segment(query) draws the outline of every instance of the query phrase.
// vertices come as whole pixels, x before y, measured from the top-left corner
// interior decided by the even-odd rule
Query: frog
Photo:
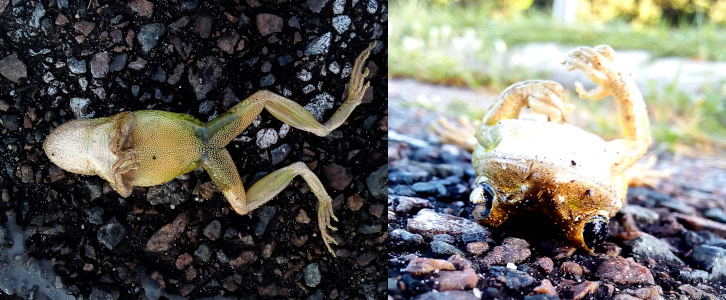
[[[582,99],[598,100],[611,96],[615,100],[623,137],[607,141],[595,134],[566,122],[566,114],[574,108],[565,102],[565,90],[560,83],[547,80],[529,80],[513,84],[502,92],[474,132],[475,139],[463,138],[461,132],[452,131],[451,123],[442,122],[440,129],[443,140],[461,144],[472,151],[472,162],[476,175],[476,182],[469,197],[473,218],[481,224],[498,227],[512,216],[535,212],[543,213],[559,228],[573,245],[591,252],[608,237],[608,222],[626,202],[628,183],[639,178],[630,169],[647,151],[651,143],[650,124],[643,97],[632,75],[619,67],[615,58],[615,52],[608,44],[594,47],[579,47],[571,51],[562,63],[569,70],[580,70],[597,86],[587,91],[580,82],[575,82],[575,90]],[[525,106],[548,118],[538,120],[520,118],[520,113]]]
[[[361,101],[370,84],[366,79],[369,74],[368,68],[363,69],[364,63],[377,43],[373,42],[357,56],[350,74],[347,98],[326,122],[321,123],[307,110],[292,100],[267,90],[259,90],[207,123],[186,114],[156,110],[124,111],[112,116],[92,119],[76,119],[62,124],[50,132],[43,143],[43,150],[52,163],[69,172],[84,175],[97,175],[107,181],[123,198],[131,196],[134,186],[145,187],[163,184],[179,176],[201,167],[208,172],[212,180],[219,188],[231,207],[237,214],[245,215],[272,200],[298,176],[302,177],[318,201],[318,224],[323,241],[328,251],[335,257],[331,244],[338,244],[326,229],[337,230],[331,223],[331,219],[338,221],[333,210],[332,200],[319,179],[304,162],[297,162],[277,170],[260,179],[245,190],[238,171],[230,154],[224,147],[246,129],[264,109],[281,121],[295,128],[324,137],[342,125]]]

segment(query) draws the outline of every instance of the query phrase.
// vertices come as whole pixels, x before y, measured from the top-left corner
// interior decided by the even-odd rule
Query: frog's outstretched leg
[[[548,116],[549,121],[557,123],[564,123],[564,115],[568,109],[564,102],[564,90],[560,84],[552,81],[538,80],[529,80],[514,84],[506,89],[495,102],[484,119],[483,123],[487,126],[494,126],[500,121],[506,119],[514,119],[518,118],[520,112],[523,107],[529,107],[534,111]]]
[[[348,90],[348,97],[328,121],[321,124],[308,110],[291,100],[266,90],[258,91],[223,114],[206,124],[207,135],[211,137],[208,144],[218,147],[223,147],[242,132],[261,112],[263,108],[268,110],[271,114],[281,121],[294,127],[321,136],[326,136],[341,125],[348,117],[357,105],[359,105],[364,94],[369,85],[365,80],[369,73],[368,69],[363,70],[363,65],[375,45],[375,41],[359,55],[355,61],[350,78]]]
[[[318,223],[323,240],[330,253],[336,256],[329,244],[330,243],[338,244],[328,233],[326,227],[331,229],[336,230],[330,223],[331,218],[337,221],[332,208],[332,200],[315,174],[302,162],[298,162],[281,169],[275,171],[256,182],[245,192],[244,187],[229,152],[225,148],[221,148],[208,154],[202,161],[202,165],[207,171],[212,179],[220,188],[234,210],[240,215],[244,215],[273,199],[278,194],[287,187],[293,178],[299,175],[303,178],[319,201],[318,212]]]
[[[617,140],[611,142],[613,148],[619,148],[625,150],[627,155],[621,155],[622,159],[615,163],[612,170],[614,174],[621,174],[635,163],[646,153],[651,141],[648,117],[644,101],[635,82],[631,76],[623,72],[614,66],[613,49],[606,45],[602,45],[594,48],[581,47],[571,52],[563,63],[569,70],[580,69],[600,87],[592,91],[585,91],[581,87],[577,90],[581,97],[589,99],[601,99],[611,94],[616,99],[618,113],[621,117],[625,138]]]
[[[461,117],[457,119],[458,125],[453,124],[443,117],[438,120],[438,126],[432,126],[432,129],[440,138],[441,143],[451,144],[459,146],[465,149],[469,152],[473,152],[474,148],[476,145],[477,141],[475,137],[476,127],[469,118]]]

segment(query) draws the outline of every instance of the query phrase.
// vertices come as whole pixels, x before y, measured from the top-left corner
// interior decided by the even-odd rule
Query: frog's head
[[[46,138],[43,144],[44,151],[50,160],[59,167],[67,171],[79,174],[90,175],[94,175],[93,169],[90,162],[87,157],[87,152],[89,140],[89,131],[95,121],[91,119],[80,119],[67,122],[54,129]]]

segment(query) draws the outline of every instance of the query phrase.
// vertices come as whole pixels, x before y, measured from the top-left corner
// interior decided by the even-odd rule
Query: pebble
[[[0,117],[0,123],[2,123],[3,127],[7,128],[10,131],[16,131],[19,129],[18,118],[14,115],[3,115],[1,116]]]
[[[346,198],[346,208],[351,211],[356,211],[360,210],[365,203],[365,200],[360,196],[361,195],[357,193],[355,194],[350,196]]]
[[[162,228],[155,232],[147,242],[146,249],[151,252],[155,252],[166,251],[171,247],[173,242],[181,236],[189,222],[189,218],[185,213],[181,213],[170,223],[163,226]]]
[[[31,27],[38,28],[40,25],[40,20],[45,16],[46,12],[44,5],[42,3],[38,3],[33,11],[29,24]]]
[[[272,74],[268,74],[266,75],[260,79],[260,87],[266,87],[270,86],[274,83],[276,79],[274,75]]]
[[[84,74],[86,71],[86,61],[84,60],[79,60],[73,57],[69,57],[71,58],[68,58],[67,63],[69,69],[71,73],[76,74]]]
[[[217,82],[222,76],[222,67],[217,59],[210,57],[209,57],[196,61],[195,68],[190,68],[188,75],[188,79],[194,90],[197,100],[201,100],[205,98],[207,93],[208,93],[216,86]]]
[[[271,156],[271,164],[274,166],[279,164],[283,162],[290,152],[291,152],[292,148],[289,144],[285,143],[274,149],[270,152]]]
[[[128,59],[128,55],[126,53],[122,53],[114,57],[114,58],[110,65],[109,70],[112,71],[117,72],[123,70],[123,69],[126,65],[127,59]]]
[[[333,13],[337,15],[343,13],[345,8],[345,4],[346,0],[334,0],[333,5]]]
[[[370,174],[366,179],[366,184],[369,191],[374,198],[380,200],[384,199],[388,195],[387,191],[388,183],[388,168],[387,164],[384,164],[375,171]]]
[[[265,128],[260,130],[256,134],[256,145],[261,149],[267,149],[272,145],[277,143],[278,139],[278,134],[276,130],[271,128]]]
[[[325,175],[328,180],[328,183],[330,187],[336,190],[342,191],[351,183],[353,178],[346,167],[337,164],[333,162],[325,166],[324,171]]]
[[[538,269],[546,274],[547,274],[551,273],[554,269],[554,263],[551,258],[547,257],[540,257],[534,262],[534,266],[538,268]]]
[[[217,42],[217,46],[223,51],[229,54],[233,54],[240,37],[236,31],[230,31],[225,33],[219,38]]]
[[[404,249],[408,251],[412,251],[424,243],[424,239],[422,235],[418,234],[411,233],[403,229],[395,229],[390,232],[389,237],[389,241],[388,243],[390,247]]]
[[[494,247],[484,258],[484,262],[489,266],[496,265],[505,265],[509,263],[519,264],[528,258],[531,254],[528,242],[522,239],[511,237],[509,237],[504,240],[502,245]]]
[[[138,15],[139,16],[144,18],[148,18],[152,16],[153,15],[154,5],[152,2],[145,0],[135,0],[128,4],[132,11]]]
[[[597,291],[599,286],[599,282],[589,281],[584,281],[584,282],[577,284],[570,285],[568,288],[574,294],[572,299],[576,300],[585,298],[588,295]],[[559,285],[562,286],[562,284]]]
[[[341,15],[333,18],[332,23],[332,24],[334,28],[339,34],[343,34],[349,27],[351,23],[351,18],[346,15]]]
[[[101,52],[94,55],[90,63],[91,71],[93,78],[104,78],[109,71],[109,56],[107,52]]]
[[[266,36],[273,33],[282,32],[283,26],[283,19],[277,15],[266,13],[261,13],[256,16],[256,23],[258,30],[262,36]]]
[[[719,299],[715,295],[708,293],[698,288],[691,285],[685,284],[687,285],[682,285],[678,287],[678,290],[682,291],[689,295],[691,299],[713,300],[715,300]]]
[[[459,271],[440,271],[438,279],[438,290],[443,291],[472,289],[477,285],[479,278],[475,271],[471,268],[469,268]]]
[[[163,184],[150,187],[146,195],[148,202],[152,205],[161,205],[159,204],[172,205],[176,206],[185,202],[188,198],[189,194],[181,189],[181,185],[178,180],[172,180],[168,182]]]
[[[214,220],[203,229],[203,233],[205,236],[211,240],[216,240],[220,237],[221,233],[221,225],[220,221],[216,220]]]
[[[209,38],[211,35],[213,20],[212,18],[206,15],[199,15],[195,18],[193,30],[203,39]]]
[[[637,205],[625,205],[621,210],[621,212],[631,214],[635,220],[641,223],[649,224],[653,224],[659,220],[659,214],[651,209],[647,208]]]
[[[154,23],[141,26],[137,36],[136,35],[138,42],[141,44],[142,52],[147,53],[153,49],[158,43],[161,38],[165,32],[165,28],[164,24],[160,23]]]
[[[570,275],[575,279],[577,279],[581,277],[583,273],[583,268],[578,264],[574,262],[566,261],[561,264],[560,269],[562,273],[566,275]]]
[[[626,294],[634,296],[638,299],[655,300],[662,299],[663,292],[661,287],[654,284],[653,286],[636,289],[626,289],[622,291],[622,294]]]
[[[480,255],[488,251],[490,247],[489,246],[487,242],[471,242],[473,243],[468,243],[466,247],[468,253],[472,254],[473,255]]]
[[[620,256],[609,259],[599,266],[597,271],[598,275],[601,280],[608,280],[618,284],[654,284],[654,279],[649,269],[637,263],[631,258],[626,259]]]
[[[427,258],[415,258],[409,261],[409,265],[402,271],[414,275],[421,275],[426,274],[437,271],[452,271],[457,270],[452,262],[446,260]]]
[[[315,287],[319,285],[321,281],[321,276],[318,264],[316,263],[306,265],[303,269],[303,272],[304,276],[305,284],[310,287]]]
[[[269,223],[274,217],[277,213],[277,206],[264,205],[256,209],[255,213],[259,219],[259,222],[255,225],[254,232],[255,236],[260,236],[265,233],[266,230]]]
[[[489,268],[490,274],[498,280],[506,285],[510,289],[516,291],[520,291],[532,285],[536,284],[536,279],[530,275],[523,271],[519,270],[515,270],[508,268],[500,266],[493,266]]]
[[[95,114],[95,112],[89,112],[90,99],[86,98],[81,98],[75,97],[70,99],[70,106],[71,110],[76,117],[80,119],[87,118],[92,118]]]
[[[5,57],[0,60],[0,74],[13,82],[18,83],[21,78],[27,77],[27,68],[25,64],[18,58],[17,53],[13,52],[13,53]]]
[[[712,209],[707,209],[704,213],[705,217],[718,222],[725,223],[726,223],[726,213],[724,213],[724,210],[716,208],[710,208]]]
[[[430,291],[411,299],[420,300],[479,300],[482,298],[475,296],[472,292],[466,291]],[[388,297],[389,300],[394,298]]]
[[[328,93],[324,92],[314,97],[313,100],[303,107],[310,112],[314,116],[315,116],[318,121],[322,122],[323,114],[329,109],[333,108],[333,103],[335,102],[335,98]]]
[[[247,251],[242,251],[242,252],[239,257],[236,258],[229,261],[229,264],[234,267],[240,267],[257,261],[258,260],[258,256],[256,255],[255,251],[251,250],[245,250]]]
[[[90,22],[88,21],[83,20],[79,21],[74,24],[74,28],[80,32],[83,36],[87,36],[92,32],[96,25],[95,23]]]
[[[691,259],[706,270],[710,272],[709,280],[723,284],[726,284],[726,249],[714,246],[706,245],[701,245],[694,248],[691,254]]]
[[[481,232],[486,230],[478,224],[472,221],[467,219],[446,214],[440,214],[431,209],[425,208],[420,211],[412,218],[407,221],[407,230],[414,233],[418,233],[426,237],[431,238],[437,234],[446,233],[456,237],[461,237],[463,234]]]
[[[170,24],[169,27],[172,31],[176,31],[175,32],[184,27],[190,22],[190,17],[188,16],[184,16],[182,17],[176,21]]]
[[[663,260],[680,264],[684,262],[676,256],[670,249],[669,245],[659,239],[648,234],[644,234],[624,242],[624,244],[632,248],[632,252],[636,257],[643,261],[649,258],[652,258],[658,260]]]
[[[92,224],[102,224],[103,220],[103,212],[104,214],[103,208],[99,207],[95,207],[91,208],[86,211],[88,215],[88,221]]]
[[[534,288],[533,292],[540,294],[552,295],[557,296],[558,294],[556,290],[549,279],[543,279],[540,284],[540,285]]]
[[[102,226],[98,229],[97,234],[98,241],[110,250],[114,250],[115,246],[119,244],[127,234],[126,230],[118,221],[114,216],[109,222]]]
[[[332,35],[331,32],[327,32],[311,41],[306,47],[305,51],[305,55],[315,55],[326,54],[328,51],[331,43],[331,39]]]
[[[707,271],[701,270],[696,270],[690,271],[684,270],[680,270],[678,277],[678,279],[686,283],[696,284],[706,282],[710,275]]]
[[[211,256],[211,250],[207,244],[202,244],[194,251],[194,255],[203,262],[207,262],[210,260]]]
[[[316,13],[320,13],[321,12],[323,7],[327,4],[328,0],[307,0],[308,8],[309,6],[310,10]]]
[[[464,255],[464,253],[456,247],[446,242],[435,240],[431,242],[430,247],[433,253],[444,255],[456,255],[454,254]]]
[[[184,253],[178,257],[177,258],[175,262],[177,269],[182,270],[186,268],[193,260],[193,257],[189,254],[188,253]]]

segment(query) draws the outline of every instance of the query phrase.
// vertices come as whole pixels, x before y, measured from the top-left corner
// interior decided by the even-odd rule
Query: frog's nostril
[[[608,222],[606,218],[602,216],[597,215],[589,218],[586,222],[583,231],[583,238],[585,243],[588,248],[592,249],[601,243],[607,238],[608,234]]]

